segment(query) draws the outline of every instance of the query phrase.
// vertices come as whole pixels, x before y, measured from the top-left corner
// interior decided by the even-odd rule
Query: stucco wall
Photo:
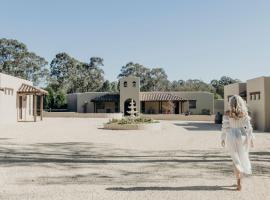
[[[228,97],[234,95],[238,95],[243,92],[247,90],[247,84],[245,83],[233,83],[235,84],[231,84],[224,87],[224,110],[228,110],[229,109],[228,106]]]
[[[251,116],[254,122],[254,128],[258,130],[265,131],[266,129],[266,107],[265,109],[266,101],[265,85],[265,81],[264,77],[260,77],[258,78],[252,79],[247,81],[247,101],[249,109],[250,113],[251,111]],[[253,92],[260,92],[260,99],[252,100],[250,98],[250,93],[252,93]]]
[[[67,94],[67,100],[68,110],[71,112],[77,112],[77,93],[73,93],[71,94]]]
[[[215,117],[215,115],[188,115],[188,116],[176,114],[162,114],[150,115],[144,114],[141,116],[147,117],[154,118],[152,119],[159,120],[173,120],[190,121],[209,121],[213,122]]]
[[[193,114],[198,115],[202,114],[202,109],[209,109],[211,114],[215,113],[214,112],[214,97],[212,93],[206,92],[169,92],[175,95],[179,96],[185,99],[192,100],[196,100],[196,109],[189,109],[188,107],[189,105],[187,101],[183,103],[184,111],[190,110]],[[73,111],[81,113],[85,112],[84,111],[84,104],[87,103],[87,113],[94,113],[94,105],[91,99],[101,96],[105,94],[110,94],[107,92],[86,92],[88,93],[83,93],[69,94],[67,99],[69,107],[73,110],[68,111]],[[140,110],[140,105],[138,88],[121,88],[120,97],[120,112],[124,113],[124,103],[127,99],[131,98],[136,101],[136,105]],[[154,102],[146,102],[145,112],[147,112],[151,107],[158,111],[158,103]],[[75,102],[77,102],[76,111],[75,111],[74,106]],[[166,107],[167,102],[163,102],[163,107]],[[112,110],[114,109],[114,105],[108,107]],[[179,104],[179,111],[181,110],[181,106]],[[132,84],[132,79],[128,81]],[[123,84],[124,79],[121,83]]]
[[[214,112],[214,96],[212,93],[206,92],[170,92],[173,94],[181,97],[184,99],[192,100],[196,100],[196,108],[194,109],[189,109],[194,115],[198,115],[202,114],[202,110],[204,109],[208,109],[212,115]],[[186,105],[187,107],[187,104]]]
[[[94,103],[90,101],[92,100],[90,99],[93,99],[99,96],[106,95],[104,94],[109,94],[109,92],[88,92],[84,93],[77,93],[77,112],[82,113],[84,113],[84,106],[86,102],[87,104],[87,108],[86,112],[89,113],[94,113]]]
[[[268,131],[269,133],[270,129],[270,77],[266,77],[265,80],[265,100],[266,104],[265,104],[266,120],[266,131]]]
[[[17,110],[18,105],[17,98],[17,92],[20,87],[23,83],[30,85],[32,85],[32,82],[18,78],[8,75],[1,73],[0,74],[0,88],[10,88],[14,91],[13,92],[9,94],[6,92],[0,91],[0,123],[13,123],[17,121],[17,116],[18,108]],[[23,108],[22,110],[23,118],[27,120],[31,117],[32,117],[33,109],[32,102],[32,97],[28,98],[23,97]]]
[[[217,114],[218,112],[222,114],[224,114],[224,99],[216,99],[214,102],[214,114]]]
[[[262,131],[270,131],[270,77],[259,77],[252,79],[246,81],[248,82],[244,83],[238,83],[225,86],[224,91],[224,106],[226,111],[228,108],[228,99],[227,101],[228,96],[237,94],[238,95],[246,90],[247,94],[247,105],[252,117],[253,128]],[[256,94],[256,100],[250,98],[250,93],[254,93],[255,92],[260,92],[260,100]]]
[[[136,103],[136,110],[139,111],[140,111],[140,101],[139,97],[140,89],[140,78],[132,76],[127,76],[129,77],[125,77],[121,79],[120,80],[120,112],[124,113],[124,105],[126,100],[129,99],[133,99]],[[124,87],[124,82],[127,82],[127,87]],[[133,87],[133,82],[136,82],[136,87]]]

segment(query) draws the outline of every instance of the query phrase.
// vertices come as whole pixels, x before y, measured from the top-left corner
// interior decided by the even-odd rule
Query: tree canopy
[[[28,50],[25,44],[16,40],[6,39],[0,39],[0,71],[8,74],[26,79],[34,82],[35,85],[41,84],[45,86],[47,81],[47,90],[49,91],[49,95],[47,98],[47,107],[54,108],[63,108],[66,103],[66,93],[97,91],[108,92],[115,92],[119,91],[119,81],[110,82],[104,78],[103,64],[104,60],[100,57],[90,57],[89,62],[82,62],[63,52],[56,54],[50,63],[49,69],[47,66],[47,61],[43,58]],[[131,75],[140,77],[141,84],[141,91],[208,91],[214,93],[216,98],[222,98],[224,95],[224,86],[235,83],[240,81],[223,75],[219,80],[215,79],[208,83],[198,79],[177,80],[169,81],[166,73],[164,69],[160,67],[148,67],[138,63],[129,62],[122,67],[117,78],[121,78]]]
[[[167,89],[168,89],[169,83],[168,78],[167,80],[167,75],[163,68],[149,68],[142,65],[138,63],[129,62],[124,66],[122,66],[121,71],[117,78],[121,78],[124,77],[131,75],[135,76],[140,77],[140,83],[142,92],[143,91],[163,91]]]
[[[81,62],[70,56],[66,53],[63,52],[56,55],[52,61],[50,65],[50,69],[51,85],[54,88],[60,88],[68,93],[79,92],[98,91],[102,86],[104,81],[104,71],[99,67],[103,65],[103,59],[98,57],[94,57],[90,58],[90,63],[85,63]]]
[[[0,41],[0,72],[1,72],[18,77],[32,81],[36,85],[43,83],[44,84],[47,80],[49,74],[49,70],[46,66],[47,62],[43,57],[39,56],[32,52],[28,50],[26,45],[16,40],[2,38]]]
[[[210,84],[214,89],[216,94],[220,95],[223,99],[224,95],[224,86],[235,83],[240,82],[240,80],[238,79],[234,79],[230,77],[226,76],[222,76],[219,81],[215,79],[210,82]]]

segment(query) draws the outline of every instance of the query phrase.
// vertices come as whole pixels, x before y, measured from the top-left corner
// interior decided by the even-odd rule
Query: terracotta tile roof
[[[140,101],[182,101],[186,100],[181,97],[176,95],[170,94],[172,93],[156,92],[141,92],[140,95]]]
[[[120,98],[120,95],[118,94],[105,94],[101,96],[99,96],[91,100],[93,102],[119,102]]]
[[[44,95],[48,95],[48,92],[47,91],[37,87],[26,84],[23,83],[17,92],[17,93],[22,94],[33,94]]]

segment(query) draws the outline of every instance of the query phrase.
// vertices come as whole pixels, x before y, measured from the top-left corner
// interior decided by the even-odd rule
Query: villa
[[[37,121],[37,116],[39,111],[41,121],[43,116],[42,114],[43,108],[43,99],[44,95],[47,95],[47,91],[41,89],[33,86],[33,83],[29,81],[8,75],[1,73],[0,74],[0,123],[12,123],[18,121]],[[39,109],[37,108],[39,103]]]
[[[254,128],[261,131],[270,131],[270,77],[260,77],[252,79],[246,81],[248,82],[244,83],[237,83],[226,86],[225,85],[224,92],[224,107],[226,111],[228,108],[228,102],[229,98],[233,95],[239,95],[246,100],[254,125]]]
[[[131,76],[120,79],[120,93],[100,92],[72,93],[67,95],[68,109],[70,111],[81,113],[123,113],[127,116],[128,107],[132,99],[135,100],[136,110],[143,114],[184,114],[188,113],[197,115],[206,114],[213,114],[214,112],[215,103],[213,94],[208,92],[140,92],[140,78]]]

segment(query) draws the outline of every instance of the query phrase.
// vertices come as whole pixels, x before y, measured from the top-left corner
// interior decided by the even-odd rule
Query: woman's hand
[[[222,140],[221,142],[221,146],[224,147],[225,147],[225,140]]]
[[[253,149],[254,147],[254,143],[252,139],[250,142],[250,145]]]

